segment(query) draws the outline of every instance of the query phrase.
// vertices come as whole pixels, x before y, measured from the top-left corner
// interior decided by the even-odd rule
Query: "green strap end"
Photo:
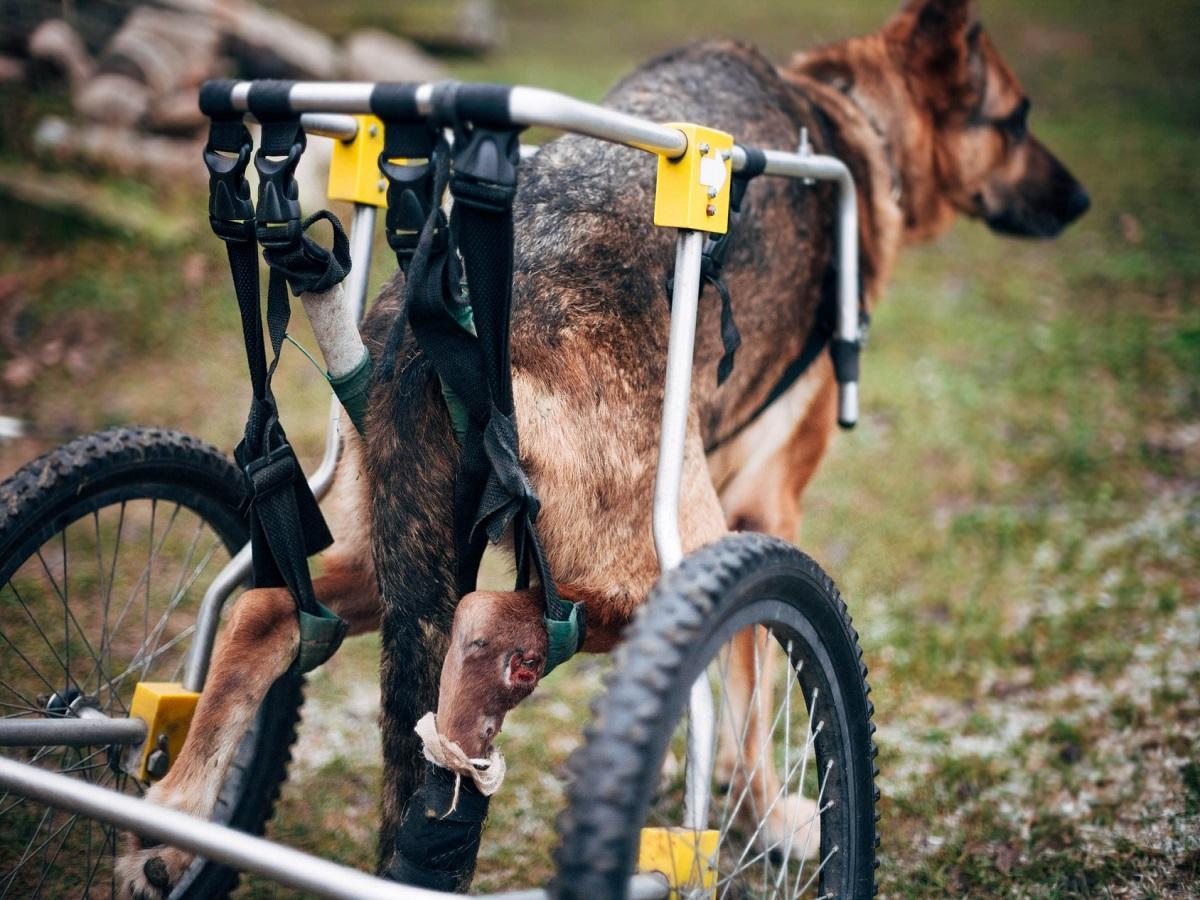
[[[348,623],[326,607],[318,602],[318,614],[310,614],[298,609],[300,632],[300,644],[297,657],[293,664],[293,671],[297,674],[305,674],[315,669],[331,658],[340,646],[348,630]]]
[[[582,639],[579,617],[580,604],[573,604],[567,620],[558,620],[544,618],[548,641],[546,666],[543,672],[543,677],[559,665],[569,659],[581,649]]]
[[[370,354],[364,351],[363,357],[353,370],[343,375],[335,377],[327,376],[331,386],[359,434],[365,435],[365,417],[369,396],[372,371],[372,364]]]

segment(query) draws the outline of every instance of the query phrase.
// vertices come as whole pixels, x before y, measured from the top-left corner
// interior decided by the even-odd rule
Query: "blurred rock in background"
[[[46,117],[35,131],[37,150],[60,162],[76,163],[165,183],[189,178],[202,183],[206,174],[197,162],[206,124],[197,107],[198,86],[212,77],[425,81],[446,78],[446,70],[429,52],[482,55],[496,46],[501,31],[489,0],[439,4],[430,14],[398,19],[412,39],[378,28],[353,31],[339,41],[294,19],[246,0],[94,0],[83,5],[51,0],[0,0],[0,80],[44,85],[58,79],[69,91],[73,117]]]

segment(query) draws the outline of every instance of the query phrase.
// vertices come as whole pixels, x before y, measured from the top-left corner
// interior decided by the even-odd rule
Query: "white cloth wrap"
[[[310,323],[330,376],[339,377],[352,371],[361,361],[366,351],[354,317],[347,302],[341,283],[326,292],[320,293],[304,292],[300,298]]]
[[[435,713],[429,711],[419,720],[414,729],[423,741],[425,758],[435,764],[454,772],[458,778],[469,777],[484,796],[491,796],[499,790],[506,773],[506,765],[503,755],[495,748],[487,759],[473,759],[468,757],[458,743],[447,738],[438,732]]]

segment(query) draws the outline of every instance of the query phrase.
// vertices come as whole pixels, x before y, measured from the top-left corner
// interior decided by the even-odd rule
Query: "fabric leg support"
[[[469,887],[475,868],[483,826],[488,812],[490,798],[482,793],[474,782],[436,764],[428,763],[424,784],[410,797],[404,812],[392,857],[384,874],[393,881],[414,886],[443,891],[465,892]]]

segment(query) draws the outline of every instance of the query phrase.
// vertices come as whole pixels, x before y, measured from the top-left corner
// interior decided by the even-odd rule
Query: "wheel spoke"
[[[46,575],[63,605],[64,613],[64,644],[68,670],[70,663],[70,635],[69,624],[73,624],[95,666],[94,672],[98,674],[97,687],[99,689],[99,676],[107,679],[101,661],[70,607],[68,590],[66,526],[60,533],[62,540],[62,552],[64,564],[63,586],[61,591],[39,549],[37,554]],[[83,682],[88,682],[92,676],[90,672]],[[107,685],[114,694],[111,680]],[[121,704],[122,712],[126,711],[125,706]],[[77,687],[82,692],[82,686]]]
[[[126,710],[134,681],[177,675],[193,632],[198,593],[231,548],[245,543],[244,525],[224,486],[237,478],[237,470],[217,456],[172,436],[145,432],[116,433],[114,437],[88,438],[65,452],[33,494],[16,497],[10,525],[27,550],[21,559],[11,560],[13,576],[0,583],[0,605],[11,606],[9,616],[0,615],[0,720],[34,719],[70,715],[52,696],[70,702],[79,694],[100,699],[100,709],[113,716]],[[116,830],[9,792],[0,791],[0,829],[7,852],[0,851],[0,898],[34,896],[74,898],[116,894],[113,861],[121,846]],[[25,763],[139,798],[148,786],[112,767],[109,746],[92,745],[79,747],[51,746],[0,750]],[[221,819],[240,809],[246,796],[257,804],[264,785],[246,780],[239,769],[220,789],[218,803]],[[51,520],[44,511],[64,497]],[[258,752],[253,744],[238,754]]]
[[[8,585],[24,610],[51,654],[63,670],[66,677],[66,689],[71,687],[71,676],[68,668],[41,626],[37,619],[27,605],[14,584],[10,581]],[[58,690],[46,680],[18,650],[18,654],[54,693]],[[15,650],[15,646],[5,635],[5,639]],[[76,683],[74,687],[82,693],[82,691]]]
[[[221,544],[217,540],[188,577],[185,567],[181,572],[177,587],[166,608],[155,625],[149,637],[139,649],[125,671],[119,676],[113,679],[110,684],[120,684],[134,668],[140,668],[140,678],[144,679],[150,665],[169,648],[175,646],[184,636],[189,635],[194,631],[194,626],[188,626],[186,630],[161,647],[157,643],[170,619],[195,583],[203,573]],[[189,562],[193,552],[189,551]]]

